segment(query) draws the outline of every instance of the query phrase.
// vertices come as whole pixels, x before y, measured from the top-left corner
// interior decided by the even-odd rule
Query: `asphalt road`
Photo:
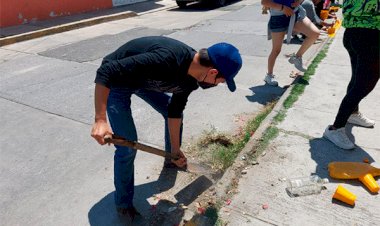
[[[115,213],[113,203],[113,147],[99,146],[89,135],[94,116],[93,96],[95,72],[104,56],[132,38],[149,35],[163,35],[181,40],[197,49],[209,46],[217,42],[230,42],[238,47],[243,57],[244,66],[237,77],[237,91],[231,94],[224,85],[206,91],[198,90],[191,95],[184,115],[184,144],[192,143],[205,131],[215,128],[219,131],[234,134],[244,122],[242,120],[261,111],[266,104],[280,97],[286,89],[281,88],[288,85],[294,80],[288,76],[294,68],[287,62],[287,58],[281,54],[276,64],[279,78],[280,87],[269,87],[264,85],[263,78],[266,72],[266,63],[271,44],[266,37],[266,30],[268,15],[262,15],[259,0],[235,1],[223,8],[205,9],[196,4],[180,11],[172,0],[152,3],[166,5],[167,9],[141,13],[136,17],[113,21],[66,32],[4,46],[0,48],[0,133],[0,156],[0,218],[3,225],[120,225]],[[163,159],[147,154],[139,153],[136,160],[136,206],[144,216],[150,216],[152,198],[158,194],[175,201],[175,196],[194,179],[184,174],[173,175],[168,179],[161,171]],[[132,107],[140,141],[160,147],[163,146],[163,121],[160,115],[139,99],[134,97]],[[305,64],[319,51],[321,44],[315,44],[304,57]],[[299,46],[297,42],[283,47],[283,54],[293,53]]]

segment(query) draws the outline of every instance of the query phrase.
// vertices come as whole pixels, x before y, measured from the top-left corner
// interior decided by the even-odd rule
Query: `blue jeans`
[[[171,147],[168,126],[168,105],[172,96],[167,94],[143,89],[113,88],[110,92],[107,104],[107,112],[111,127],[114,133],[127,139],[133,141],[138,141],[136,129],[132,115],[131,107],[131,98],[133,93],[142,99],[150,105],[158,112],[162,115],[165,121],[165,150],[169,152],[171,151]],[[115,201],[116,207],[127,208],[133,206],[134,186],[134,161],[137,150],[127,147],[115,145],[116,150],[114,157],[114,183],[116,191],[115,194]],[[181,138],[182,136],[182,125],[181,127]]]

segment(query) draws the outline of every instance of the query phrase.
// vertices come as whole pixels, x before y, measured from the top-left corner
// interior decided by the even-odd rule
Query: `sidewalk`
[[[89,26],[114,20],[118,20],[133,17],[147,13],[155,12],[160,10],[164,10],[176,7],[176,2],[171,0],[149,1],[151,0],[143,2],[101,10],[59,17],[48,20],[38,21],[26,24],[15,26],[6,27],[0,29],[0,46],[7,45],[18,42],[53,34]]]
[[[328,177],[327,164],[334,161],[348,161],[361,162],[366,158],[371,163],[380,160],[380,112],[380,105],[376,104],[380,97],[380,91],[378,87],[361,102],[360,108],[363,113],[377,122],[374,130],[347,125],[347,131],[358,147],[353,151],[347,151],[338,148],[322,137],[324,131],[327,125],[332,124],[350,78],[351,72],[349,57],[342,43],[344,29],[341,28],[329,48],[326,58],[320,63],[305,90],[296,103],[287,111],[285,120],[275,126],[279,129],[279,135],[270,142],[269,146],[264,153],[258,160],[259,164],[248,167],[246,174],[242,176],[236,189],[237,194],[233,196],[229,205],[225,203],[220,212],[222,222],[227,222],[231,225],[342,225],[377,225],[380,221],[378,213],[380,207],[379,196],[371,194],[358,180],[335,180]],[[303,197],[290,198],[285,191],[286,185],[285,179],[312,175],[312,173],[330,179],[330,183],[326,185],[327,189],[320,194]],[[352,208],[331,199],[338,184],[341,184],[357,196],[356,206]]]

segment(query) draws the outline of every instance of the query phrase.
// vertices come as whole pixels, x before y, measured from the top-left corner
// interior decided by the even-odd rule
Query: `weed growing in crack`
[[[263,110],[252,119],[247,122],[242,131],[242,132],[234,136],[223,133],[218,132],[216,128],[212,127],[209,131],[204,131],[201,137],[198,141],[195,146],[189,148],[190,152],[195,153],[203,162],[211,164],[212,168],[219,170],[224,170],[231,166],[240,152],[256,131],[267,116],[272,110],[276,103],[277,102],[271,102],[264,107]]]

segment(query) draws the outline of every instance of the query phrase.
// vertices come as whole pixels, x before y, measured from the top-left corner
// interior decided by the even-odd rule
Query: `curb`
[[[139,15],[135,12],[131,11],[124,12],[110,15],[97,17],[83,20],[66,24],[43,29],[17,35],[5,37],[0,39],[0,47],[7,45],[14,44],[14,43],[24,41],[41,37],[54,34],[72,30],[88,26],[99,24],[105,22],[133,17]]]
[[[220,201],[221,200],[225,199],[228,193],[231,186],[238,183],[241,176],[241,172],[243,168],[250,164],[245,160],[239,160],[243,157],[248,155],[252,150],[260,141],[263,135],[266,130],[272,123],[274,118],[280,111],[284,109],[283,103],[287,99],[291,92],[293,88],[297,83],[298,79],[303,76],[299,76],[294,79],[292,83],[286,90],[275,105],[271,112],[267,116],[241,151],[236,158],[232,166],[229,167],[217,183],[215,187],[216,195]],[[315,58],[328,43],[334,38],[328,37],[323,43],[315,52],[311,58],[306,62],[308,67]]]

